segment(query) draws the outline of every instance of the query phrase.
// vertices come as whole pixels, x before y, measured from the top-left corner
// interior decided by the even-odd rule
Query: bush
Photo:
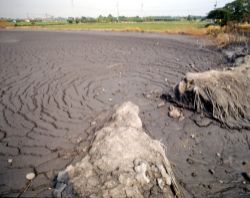
[[[213,19],[215,23],[221,26],[223,26],[227,24],[229,17],[229,13],[226,9],[222,8],[218,9],[210,11],[207,17],[207,19]]]
[[[77,25],[80,21],[80,19],[79,18],[75,18],[75,22]]]
[[[74,18],[73,17],[69,17],[67,20],[68,23],[72,24],[74,22]]]

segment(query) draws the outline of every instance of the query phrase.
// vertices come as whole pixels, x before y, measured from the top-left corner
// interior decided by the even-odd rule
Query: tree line
[[[188,21],[200,20],[204,17],[200,16],[194,16],[190,15],[186,17],[182,17],[166,16],[153,16],[141,17],[137,16],[131,17],[122,16],[116,17],[110,14],[107,16],[100,15],[100,16],[96,18],[90,17],[84,17],[78,18],[70,17],[67,19],[68,23],[77,23],[75,24],[82,23],[94,23],[96,22],[101,23],[120,22],[154,22],[169,21],[173,21],[190,20]]]
[[[247,22],[245,23],[250,23],[250,0],[236,0],[232,2],[227,4],[223,7],[221,8],[217,8],[209,12],[207,16],[207,19],[211,19],[214,20],[215,23],[221,26],[227,25],[227,24],[231,22],[236,23],[242,23]]]

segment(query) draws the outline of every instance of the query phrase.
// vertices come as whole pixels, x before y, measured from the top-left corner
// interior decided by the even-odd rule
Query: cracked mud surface
[[[103,121],[113,105],[129,100],[140,106],[140,115],[145,128],[151,136],[163,142],[167,147],[167,156],[173,165],[173,169],[187,197],[249,197],[250,185],[248,176],[250,172],[250,136],[249,131],[245,130],[240,131],[223,129],[214,121],[207,119],[203,119],[189,111],[183,111],[185,118],[182,122],[167,117],[169,104],[158,106],[162,101],[159,96],[173,86],[189,71],[202,71],[212,68],[219,68],[225,60],[219,52],[205,45],[206,41],[191,37],[150,34],[125,33],[85,32],[13,31],[0,31],[0,196],[18,197],[50,197],[53,177],[69,164],[79,160],[84,156],[86,147],[91,140],[94,130],[102,125]],[[28,172],[33,172],[37,175],[32,182],[28,182],[25,177]],[[8,159],[12,159],[13,163],[8,163]]]

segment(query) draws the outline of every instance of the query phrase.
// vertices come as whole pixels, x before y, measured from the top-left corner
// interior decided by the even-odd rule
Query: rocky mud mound
[[[139,115],[139,107],[130,102],[126,102],[117,108],[111,119],[101,130],[97,131],[94,140],[91,145],[88,154],[79,162],[75,165],[69,165],[65,171],[58,172],[57,183],[54,193],[54,197],[61,197],[61,192],[64,197],[147,197],[181,197],[171,166],[165,154],[165,147],[159,141],[151,139],[145,132],[142,127],[142,123]]]
[[[187,73],[185,77],[174,89],[174,96],[169,96],[168,100],[169,99],[177,102],[183,104],[188,107],[194,109],[199,112],[203,111],[212,117],[218,120],[225,125],[231,128],[235,128],[239,129],[244,128],[250,129],[250,61],[250,57],[245,57],[245,63],[238,67],[233,68],[225,69],[221,71],[216,70],[212,70],[200,73]]]

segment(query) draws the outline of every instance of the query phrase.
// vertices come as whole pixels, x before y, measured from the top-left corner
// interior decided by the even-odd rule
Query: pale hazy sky
[[[129,16],[170,16],[168,15],[175,16],[198,15],[206,15],[214,6],[216,0],[104,0],[100,1],[96,0],[0,0],[0,17],[22,18],[25,17],[45,17],[46,14],[56,16],[54,17],[60,16],[65,17],[72,16],[76,17],[81,16],[90,16],[95,17],[101,15],[106,15],[111,14],[117,17],[118,9],[120,16],[124,15]],[[217,0],[217,7],[223,6],[227,3],[232,2],[232,0]]]

